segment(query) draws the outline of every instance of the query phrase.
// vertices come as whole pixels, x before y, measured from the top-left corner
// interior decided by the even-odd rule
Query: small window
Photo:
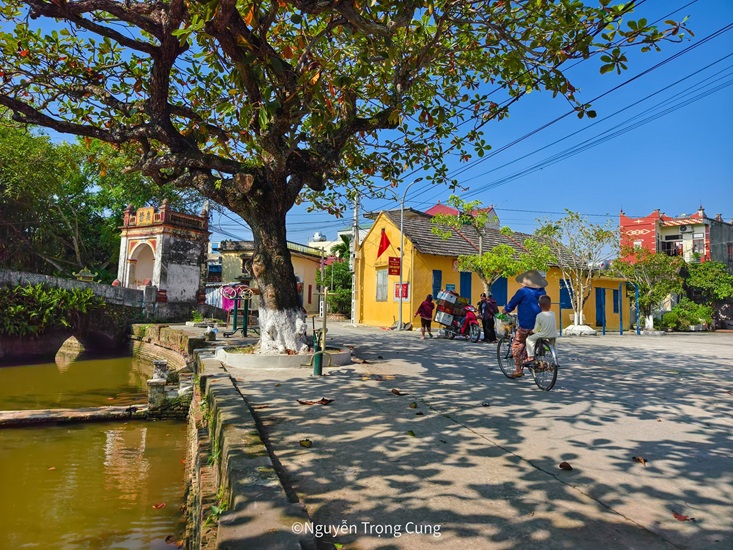
[[[381,269],[376,271],[376,301],[386,302],[388,297],[388,271],[385,269]]]
[[[643,241],[634,241],[634,245],[633,245],[635,249],[639,249],[643,248]]]

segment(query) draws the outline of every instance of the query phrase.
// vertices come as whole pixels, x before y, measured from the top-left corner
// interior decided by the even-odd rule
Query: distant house
[[[288,242],[288,248],[290,252],[295,275],[303,284],[303,305],[308,313],[317,313],[319,309],[319,302],[316,283],[316,272],[320,269],[321,261],[321,251],[304,245]],[[218,254],[220,258],[221,272],[221,281],[225,283],[230,282],[240,282],[248,285],[253,284],[253,276],[250,270],[251,260],[254,254],[254,241],[232,241],[226,240],[218,243]]]
[[[726,264],[730,272],[733,273],[733,223],[724,222],[720,213],[713,218],[707,217],[701,205],[696,213],[690,214],[682,214],[676,217],[667,216],[658,209],[647,216],[638,218],[628,218],[622,210],[619,219],[622,245],[641,247],[653,252],[658,252],[673,256],[681,256],[686,262],[701,261],[717,261]]]
[[[414,313],[427,294],[437,295],[440,289],[452,289],[476,305],[484,286],[477,274],[458,270],[457,256],[479,254],[478,233],[470,225],[455,232],[446,240],[432,233],[432,216],[426,212],[404,209],[404,247],[402,273],[402,318],[404,323],[412,321]],[[358,261],[357,322],[369,325],[390,326],[396,323],[399,317],[400,210],[379,212],[371,229],[360,247]],[[600,276],[594,280],[594,288],[584,310],[586,321],[592,325],[594,319],[599,327],[605,320],[607,328],[617,330],[619,326],[619,278]],[[559,268],[553,266],[546,274],[549,285],[546,290],[553,302],[556,315],[563,309],[563,326],[570,324],[572,308]],[[498,229],[487,224],[484,233],[483,246],[486,251],[500,244],[505,244],[523,252],[523,243],[530,235],[521,233],[505,236]],[[500,278],[491,287],[492,294],[500,306],[504,306],[520,286],[513,278]],[[625,299],[623,312],[625,328],[629,325],[629,303]]]

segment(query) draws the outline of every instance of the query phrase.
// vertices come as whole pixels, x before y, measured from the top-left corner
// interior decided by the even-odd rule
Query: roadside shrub
[[[104,300],[96,295],[89,289],[75,289],[69,290],[39,284],[26,286],[8,286],[0,287],[0,310],[3,314],[0,318],[0,334],[21,337],[38,335],[55,328],[72,327],[78,323],[82,314],[101,309],[105,306]]]
[[[712,323],[712,317],[713,307],[706,305],[698,304],[692,301],[687,298],[683,298],[672,310],[663,316],[663,326],[674,330],[681,331],[689,330],[691,325],[705,324],[709,327]]]
[[[351,289],[342,288],[332,291],[328,296],[329,309],[331,313],[338,314],[349,314],[351,311]]]

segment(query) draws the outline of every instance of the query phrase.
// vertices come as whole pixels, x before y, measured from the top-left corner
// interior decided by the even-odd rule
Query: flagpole
[[[422,176],[409,184],[405,190],[402,197],[400,211],[400,248],[399,281],[399,302],[398,323],[397,330],[404,330],[403,319],[403,270],[404,248],[404,206],[406,195],[411,186],[423,179]]]

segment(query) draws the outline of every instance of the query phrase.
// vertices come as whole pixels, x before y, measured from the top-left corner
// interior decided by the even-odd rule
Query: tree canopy
[[[701,304],[716,305],[727,299],[733,298],[733,277],[724,263],[715,261],[704,261],[702,262],[691,262],[687,264],[687,274],[685,278],[684,285],[690,298],[697,303]]]
[[[639,290],[639,305],[640,313],[646,317],[646,328],[653,329],[652,315],[654,308],[658,307],[671,293],[678,293],[682,291],[682,279],[680,272],[684,264],[682,258],[669,256],[664,253],[651,252],[644,248],[624,246],[621,250],[621,259],[614,261],[613,266],[614,271],[638,286]]]
[[[516,243],[524,249],[520,253],[510,244],[500,244],[490,247],[484,244],[487,225],[494,221],[489,208],[484,208],[480,201],[467,202],[452,194],[446,204],[458,210],[458,214],[436,214],[431,221],[433,225],[432,232],[446,239],[452,234],[452,230],[460,230],[465,226],[471,226],[478,236],[479,244],[477,254],[457,256],[459,270],[475,272],[483,283],[485,292],[490,292],[491,285],[501,277],[510,277],[531,269],[547,270],[550,265],[557,262],[557,258],[552,254],[547,244],[531,238],[525,239],[522,244]],[[504,236],[510,237],[514,234],[510,228],[505,227],[500,230]]]
[[[619,242],[618,227],[610,220],[603,224],[590,223],[585,215],[566,209],[566,215],[558,220],[544,219],[535,233],[540,237],[545,238],[553,255],[558,258],[564,282],[569,293],[575,317],[574,325],[581,325],[583,307],[592,292],[592,280],[597,273],[603,260],[614,256]]]
[[[140,206],[159,204],[167,197],[174,209],[189,211],[200,204],[200,199],[195,193],[176,190],[168,186],[161,187],[152,186],[139,173],[131,174],[123,171],[130,161],[128,156],[99,141],[55,144],[46,136],[35,133],[0,120],[0,258],[0,267],[69,277],[84,267],[90,268],[103,281],[110,282],[115,278],[123,210],[130,203]]]
[[[243,217],[252,229],[255,242],[253,272],[260,286],[265,326],[272,311],[279,314],[262,336],[280,349],[306,348],[302,321],[295,327],[298,308],[294,276],[286,243],[285,215],[297,201],[310,200],[315,207],[338,213],[344,209],[343,198],[374,186],[376,176],[393,187],[407,170],[424,169],[438,182],[445,181],[450,156],[466,160],[489,149],[483,130],[489,121],[505,117],[510,106],[532,90],[546,90],[567,100],[580,116],[595,116],[561,69],[569,61],[589,58],[597,52],[601,72],[625,70],[627,47],[656,48],[663,40],[681,40],[684,24],[669,22],[660,30],[644,19],[626,20],[636,2],[613,5],[604,0],[592,7],[578,0],[540,0],[477,2],[470,0],[211,0],[207,2],[111,0],[4,0],[0,14],[0,104],[11,110],[16,120],[116,144],[133,143],[139,156],[136,167],[157,182],[192,188]],[[507,101],[493,99],[493,89],[504,89]]]

